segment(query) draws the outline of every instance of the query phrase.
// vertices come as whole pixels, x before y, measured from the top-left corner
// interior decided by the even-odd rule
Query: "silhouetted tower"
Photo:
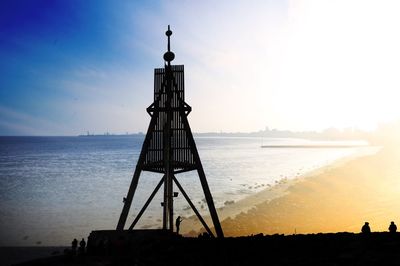
[[[141,172],[147,171],[164,174],[162,178],[128,229],[132,230],[162,185],[164,189],[163,208],[163,229],[172,232],[174,227],[173,208],[173,198],[178,194],[172,190],[174,182],[209,234],[214,235],[178,181],[175,175],[190,171],[197,171],[217,237],[223,237],[223,233],[197,149],[187,118],[192,109],[184,100],[184,65],[170,65],[175,56],[170,50],[170,38],[172,32],[169,27],[166,33],[168,40],[168,50],[163,57],[165,61],[164,68],[155,69],[154,88],[154,102],[147,109],[151,119],[128,193],[124,201],[124,206],[116,230],[123,230],[138,183]]]

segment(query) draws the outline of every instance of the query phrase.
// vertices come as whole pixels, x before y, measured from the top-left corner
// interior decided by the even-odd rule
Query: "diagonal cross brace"
[[[214,237],[214,235],[196,208],[186,193],[183,188],[180,184],[175,177],[174,175],[173,178],[173,179],[175,183],[187,201],[192,209],[195,213],[198,218],[206,230],[210,235],[210,236]]]
[[[133,222],[129,228],[129,230],[132,230],[133,228],[139,220],[154,197],[163,183],[165,178],[165,175],[164,175],[146,202],[138,214],[135,218]]]

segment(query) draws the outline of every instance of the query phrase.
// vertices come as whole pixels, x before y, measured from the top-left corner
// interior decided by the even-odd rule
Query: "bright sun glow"
[[[299,130],[322,129],[329,127],[355,127],[363,129],[373,129],[377,124],[400,118],[400,110],[397,106],[400,86],[400,37],[397,33],[400,26],[400,1],[337,1],[319,0],[317,1],[290,1],[282,12],[282,7],[263,6],[261,2],[257,7],[250,5],[233,5],[225,10],[229,17],[241,17],[241,21],[233,21],[216,23],[212,12],[193,10],[186,6],[182,7],[187,15],[180,20],[184,21],[198,12],[208,14],[206,21],[212,21],[211,25],[194,23],[183,29],[178,26],[175,42],[178,51],[186,51],[183,55],[178,53],[177,59],[186,64],[189,103],[195,107],[191,120],[196,131],[217,130],[244,131],[257,130],[266,126]]]
[[[289,21],[287,27],[287,45],[281,67],[281,73],[287,77],[279,77],[279,97],[288,99],[287,115],[294,114],[298,119],[306,122],[310,128],[313,125],[329,126],[329,124],[343,126],[358,126],[364,128],[372,128],[376,123],[394,119],[399,117],[400,113],[398,106],[400,82],[399,76],[400,70],[400,38],[396,33],[400,24],[400,17],[398,16],[399,2],[353,1],[306,1],[301,3],[294,1],[289,11]],[[300,119],[307,116],[306,120]]]

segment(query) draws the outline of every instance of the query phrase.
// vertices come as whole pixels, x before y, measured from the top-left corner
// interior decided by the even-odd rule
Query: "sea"
[[[143,134],[122,136],[28,137],[0,137],[0,246],[68,246],[74,238],[86,238],[92,230],[115,229],[132,177],[144,138]],[[295,178],[349,156],[359,156],[376,152],[376,148],[367,145],[363,142],[343,142],[339,144],[360,144],[360,146],[343,148],[326,147],[322,148],[284,148],[285,145],[299,145],[317,144],[321,142],[297,139],[246,137],[195,137],[197,146],[216,207],[219,208],[234,203],[274,185],[281,181]],[[128,219],[127,226],[132,221],[161,178],[160,174],[143,172],[141,176]],[[193,171],[176,175],[179,181],[200,212],[207,213],[207,208],[197,172]],[[161,227],[162,209],[162,188],[137,224],[137,228],[157,228]],[[183,217],[193,216],[192,211],[182,195],[178,194],[174,201],[174,213]],[[261,148],[262,145],[279,145],[281,148]],[[338,144],[334,141],[324,141],[323,145]]]

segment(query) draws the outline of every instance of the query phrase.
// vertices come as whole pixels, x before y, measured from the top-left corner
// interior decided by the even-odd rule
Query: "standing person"
[[[72,254],[75,255],[76,253],[78,242],[76,238],[74,238],[74,240],[72,242]]]
[[[361,231],[363,234],[367,234],[371,233],[371,228],[370,230],[369,224],[370,223],[366,222],[365,223],[362,227]]]
[[[390,233],[396,233],[397,229],[397,227],[393,221],[392,221],[388,229]]]
[[[176,218],[176,231],[178,235],[179,233],[180,225],[183,219],[179,216]]]
[[[85,252],[86,243],[83,237],[82,240],[80,242],[79,252],[80,254],[84,254]]]

